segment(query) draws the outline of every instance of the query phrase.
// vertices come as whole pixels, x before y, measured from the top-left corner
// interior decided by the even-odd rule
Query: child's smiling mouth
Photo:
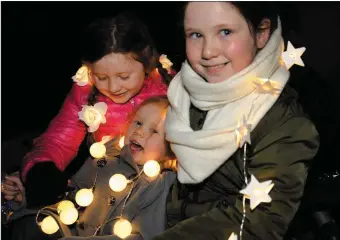
[[[213,65],[209,65],[205,66],[202,65],[207,71],[210,75],[211,74],[217,73],[223,70],[223,68],[230,62],[227,62],[225,63]]]
[[[131,140],[130,143],[130,148],[133,153],[135,152],[139,152],[144,150],[144,148],[135,140]]]
[[[118,93],[114,93],[116,94],[110,93],[111,96],[115,97],[119,97],[124,95],[129,91],[124,91],[126,92]]]

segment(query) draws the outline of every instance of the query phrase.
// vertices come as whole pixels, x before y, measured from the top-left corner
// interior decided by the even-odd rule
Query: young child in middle
[[[29,240],[45,239],[80,240],[117,240],[122,238],[120,234],[116,235],[114,231],[115,225],[121,219],[129,221],[132,227],[132,232],[124,239],[129,240],[148,240],[164,231],[166,226],[166,202],[169,190],[176,177],[174,170],[176,169],[176,160],[169,143],[165,139],[165,133],[164,124],[169,103],[166,96],[156,96],[143,101],[130,116],[126,128],[121,130],[125,132],[123,148],[119,146],[120,138],[116,137],[105,143],[106,152],[104,158],[89,157],[69,182],[69,187],[73,189],[68,193],[66,198],[76,204],[79,216],[76,222],[67,226],[61,220],[61,213],[55,214],[53,210],[45,212],[23,208],[13,213],[9,221],[13,221],[27,215],[37,214],[36,218],[37,224],[41,226],[32,236],[23,238]],[[41,223],[46,215],[52,216],[59,226],[59,231],[49,235],[43,233]],[[129,182],[123,191],[112,190],[111,177],[116,174],[124,175]],[[77,200],[77,195],[83,188],[92,189],[93,199],[90,205],[85,206]],[[143,165],[150,160],[158,161],[160,168],[160,174],[153,176],[147,175]],[[60,202],[48,207],[59,208]]]
[[[77,191],[81,188],[91,188],[94,186],[93,194],[94,194],[93,202],[87,207],[83,211],[79,210],[80,216],[76,225],[76,229],[72,230],[76,237],[64,237],[63,240],[80,239],[104,239],[111,240],[120,238],[113,233],[114,224],[119,220],[120,216],[130,222],[132,226],[132,233],[125,239],[149,239],[165,230],[166,222],[166,200],[170,187],[175,179],[176,175],[173,171],[163,171],[155,177],[148,177],[143,171],[144,164],[149,160],[156,160],[162,166],[163,170],[174,162],[174,156],[170,148],[169,144],[165,139],[165,132],[164,125],[167,108],[169,103],[166,96],[162,97],[154,97],[144,101],[137,109],[131,119],[126,131],[124,142],[124,146],[120,152],[119,145],[119,138],[114,138],[105,144],[107,150],[105,160],[101,160],[90,158],[86,161],[82,167],[73,177],[71,182],[77,186]],[[128,184],[124,190],[120,192],[115,192],[110,189],[109,183],[110,179],[114,174],[122,174],[128,179],[136,179],[133,183]]]

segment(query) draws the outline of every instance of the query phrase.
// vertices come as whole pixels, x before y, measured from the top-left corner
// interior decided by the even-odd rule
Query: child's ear
[[[256,45],[258,49],[262,49],[266,44],[268,41],[270,37],[270,31],[271,23],[269,19],[266,18],[262,20],[257,30],[256,35]]]

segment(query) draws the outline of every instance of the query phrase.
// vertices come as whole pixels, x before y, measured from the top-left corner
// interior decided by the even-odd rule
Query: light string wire
[[[248,184],[248,182],[246,169],[246,165],[247,155],[246,157],[247,149],[247,143],[245,143],[243,149],[243,169],[244,179],[247,186]],[[244,194],[242,200],[243,212],[242,221],[241,221],[239,237],[240,237],[240,240],[242,240],[242,236],[244,224],[246,216],[246,209],[245,200],[245,196]]]
[[[112,221],[120,219],[123,217],[123,213],[125,209],[126,205],[127,202],[132,192],[135,185],[135,182],[140,176],[144,171],[145,170],[141,170],[139,174],[135,177],[133,179],[129,180],[129,183],[132,183],[129,191],[126,197],[125,197],[123,205],[120,216],[119,217],[115,217],[110,219],[106,221],[102,224],[97,227],[93,235],[94,236],[96,236],[98,232],[103,226]]]

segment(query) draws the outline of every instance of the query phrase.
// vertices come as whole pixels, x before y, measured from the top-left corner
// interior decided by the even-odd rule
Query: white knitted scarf
[[[171,142],[171,147],[177,157],[179,163],[178,176],[179,181],[183,183],[197,183],[201,182],[217,170],[238,148],[236,129],[242,116],[246,117],[247,123],[251,123],[251,132],[258,123],[277,100],[289,77],[289,72],[280,60],[283,49],[283,41],[281,35],[281,28],[280,21],[278,28],[274,31],[265,47],[259,51],[251,65],[224,81],[212,84],[207,82],[195,72],[188,63],[184,62],[180,71],[171,82],[168,91],[168,97],[171,104],[168,109],[166,124],[166,139]],[[198,108],[205,111],[209,110],[202,130],[194,131],[190,128],[189,110],[191,103]],[[253,83],[256,78],[269,79],[280,86],[280,90],[275,94],[264,93],[258,90],[258,85]]]

